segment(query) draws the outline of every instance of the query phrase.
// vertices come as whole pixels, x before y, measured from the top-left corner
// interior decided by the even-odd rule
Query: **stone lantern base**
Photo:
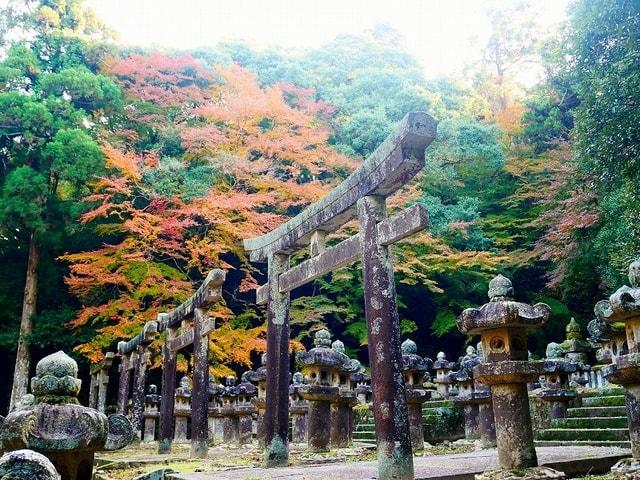
[[[617,479],[625,479],[634,480],[640,477],[640,459],[634,458],[626,458],[617,462],[611,469],[612,476]]]
[[[538,467],[528,468],[521,470],[516,470],[494,469],[485,471],[484,473],[475,475],[475,480],[540,480],[555,479],[562,480],[566,478],[564,473],[550,468],[548,467],[540,466]]]

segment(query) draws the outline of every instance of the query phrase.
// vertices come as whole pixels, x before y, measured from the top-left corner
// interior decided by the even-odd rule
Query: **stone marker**
[[[36,375],[31,381],[31,389],[35,397],[35,404],[11,412],[3,422],[0,437],[4,450],[31,449],[47,456],[63,480],[91,480],[95,452],[101,450],[113,450],[122,448],[130,443],[135,435],[131,422],[125,417],[118,414],[107,416],[94,409],[79,405],[77,398],[82,382],[77,378],[78,370],[77,363],[63,352],[59,351],[40,360],[36,367]]]
[[[331,334],[327,329],[317,331],[314,337],[314,347],[308,351],[299,351],[296,356],[296,361],[300,367],[306,383],[301,385],[298,390],[301,397],[308,401],[308,447],[315,451],[328,451],[331,431],[331,403],[336,401],[340,398],[339,377],[341,369],[349,360],[344,354],[331,349]]]
[[[401,344],[403,371],[405,385],[409,419],[409,423],[412,445],[414,449],[422,450],[424,447],[424,434],[422,422],[422,404],[430,398],[430,393],[422,387],[422,380],[425,374],[433,366],[428,363],[426,359],[417,355],[417,346],[414,341],[407,339]]]
[[[210,374],[208,386],[209,399],[208,410],[208,434],[209,442],[214,445],[222,443],[223,434],[222,417],[221,409],[222,405],[221,395],[224,389],[224,385],[217,384],[215,377]]]
[[[60,480],[61,478],[48,458],[43,455],[32,450],[23,449],[4,454],[0,459],[0,479],[7,480]]]
[[[289,390],[290,402],[290,412],[292,420],[292,443],[302,443],[307,442],[307,426],[308,402],[302,398],[298,389],[304,384],[304,375],[300,372],[295,372],[292,377],[292,383]]]
[[[613,364],[605,368],[604,374],[609,382],[623,385],[625,392],[625,400],[627,411],[632,454],[632,458],[621,460],[612,469],[613,477],[632,478],[640,478],[640,258],[630,264],[628,275],[631,287],[625,285],[617,290],[609,299],[608,304],[601,304],[603,317],[606,321],[611,323],[624,322],[629,353],[616,356]]]
[[[288,446],[289,320],[290,292],[296,288],[361,259],[363,268],[365,310],[374,402],[379,476],[381,480],[413,478],[411,443],[401,366],[399,323],[390,250],[391,245],[427,227],[429,218],[422,204],[416,204],[389,218],[386,211],[386,198],[396,192],[424,167],[425,149],[435,139],[437,122],[424,112],[413,112],[404,117],[400,124],[357,170],[324,197],[281,226],[259,237],[244,240],[244,246],[252,261],[268,263],[268,282],[256,291],[257,304],[267,304],[267,351],[269,355],[265,421],[265,461],[268,466],[284,466],[288,460]],[[325,237],[356,217],[359,223],[360,232],[330,248],[325,247]],[[291,254],[309,246],[311,257],[291,268],[289,262]]]
[[[517,470],[527,479],[549,478],[564,478],[564,474],[559,472],[550,477],[548,472],[542,472],[537,468],[537,458],[534,446],[532,426],[527,389],[527,383],[537,379],[543,371],[543,363],[528,361],[526,329],[542,327],[549,319],[550,309],[546,304],[529,305],[512,300],[514,292],[511,281],[499,274],[489,284],[489,302],[478,309],[473,308],[464,310],[458,320],[458,329],[464,334],[480,334],[486,362],[473,367],[474,377],[491,387],[497,438],[499,469],[478,476],[483,479],[509,478],[513,475],[512,471]]]

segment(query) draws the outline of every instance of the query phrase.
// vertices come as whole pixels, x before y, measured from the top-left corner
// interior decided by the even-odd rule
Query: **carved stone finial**
[[[401,345],[401,350],[403,355],[417,354],[417,346],[415,342],[410,339],[406,339]]]
[[[300,372],[295,372],[292,378],[293,384],[298,385],[300,385],[304,383],[304,377],[302,373]]]
[[[266,366],[267,364],[267,354],[266,352],[262,354],[261,359],[261,364],[262,366]]]
[[[331,344],[331,336],[330,332],[326,329],[321,329],[315,333],[314,340],[314,346],[317,348],[325,347],[323,348],[330,348]]]
[[[581,340],[582,336],[581,327],[576,320],[572,317],[570,322],[567,325],[566,329],[567,339],[570,340]]]
[[[154,384],[150,384],[148,387],[148,393],[152,395],[158,394],[157,393],[157,386]]]
[[[632,288],[640,288],[640,257],[632,262],[629,266],[628,275],[629,280]]]
[[[498,301],[513,298],[514,292],[513,286],[511,280],[500,273],[499,275],[493,278],[489,283],[488,295],[491,301]]]
[[[558,359],[563,357],[563,349],[562,349],[560,344],[553,342],[552,342],[547,345],[546,352],[546,358],[549,359]]]
[[[337,352],[345,354],[345,347],[343,342],[339,340],[335,340],[331,345],[332,350],[336,351]]]
[[[446,355],[443,351],[437,353],[437,357],[436,357],[438,361],[445,360],[447,359]]]
[[[472,346],[468,346],[466,350],[466,355],[470,356],[475,355],[476,355],[476,349]]]
[[[70,403],[78,404],[78,402],[76,398],[81,388],[81,380],[77,379],[78,371],[78,367],[76,362],[61,350],[55,353],[45,357],[39,361],[36,367],[36,376],[31,379],[31,388],[35,398],[35,403],[63,404]]]

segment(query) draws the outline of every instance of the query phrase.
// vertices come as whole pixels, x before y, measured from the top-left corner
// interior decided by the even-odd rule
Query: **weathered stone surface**
[[[268,301],[267,350],[270,356],[265,412],[266,460],[274,465],[283,465],[287,457],[272,462],[271,440],[276,436],[286,452],[286,434],[287,416],[285,401],[282,397],[288,365],[288,328],[289,290],[357,258],[358,243],[363,262],[365,286],[365,304],[369,341],[369,354],[372,366],[372,386],[377,412],[376,419],[381,478],[412,478],[411,451],[406,405],[401,370],[399,330],[393,275],[388,244],[425,226],[427,213],[419,206],[409,209],[387,222],[384,206],[385,198],[400,188],[423,167],[425,150],[435,137],[437,122],[426,114],[418,112],[406,116],[396,131],[365,161],[363,165],[326,196],[280,227],[260,237],[245,240],[244,245],[252,261],[269,261],[269,285],[256,291],[258,302]],[[361,226],[360,233],[331,252],[323,246],[326,234],[332,232],[357,215]],[[289,255],[307,246],[311,247],[312,257],[293,269],[288,268]]]
[[[0,479],[7,480],[60,480],[60,476],[48,458],[43,455],[32,450],[18,450],[4,454],[0,459]]]
[[[550,308],[544,304],[529,305],[514,301],[512,297],[514,293],[511,281],[500,274],[489,283],[489,294],[490,302],[477,309],[468,309],[463,311],[458,321],[458,329],[464,333],[481,333],[483,357],[487,363],[478,364],[473,369],[474,379],[491,386],[491,395],[495,422],[499,464],[501,472],[495,474],[499,478],[510,470],[525,470],[524,475],[531,474],[534,479],[540,472],[531,468],[538,466],[533,440],[533,432],[526,384],[538,378],[543,371],[543,363],[528,361],[527,341],[524,329],[544,326],[549,317]],[[487,473],[489,479],[494,473]]]
[[[629,280],[632,287],[623,286],[610,296],[608,305],[601,305],[602,317],[612,324],[624,322],[629,353],[616,356],[613,363],[604,370],[604,374],[608,381],[623,385],[625,389],[625,401],[627,409],[629,429],[633,459],[640,459],[640,260],[636,260],[629,265]],[[629,463],[635,465],[636,461]]]
[[[77,363],[61,351],[41,359],[36,368],[36,374],[31,383],[35,396],[34,405],[24,407],[9,414],[3,423],[0,438],[4,449],[32,449],[47,456],[53,464],[63,480],[89,480],[92,474],[94,451],[121,448],[133,439],[133,427],[127,418],[121,415],[113,415],[108,417],[94,409],[78,405],[76,397],[79,391],[81,383],[77,376]]]
[[[536,467],[526,469],[526,471],[516,470],[510,470],[500,469],[490,470],[475,476],[476,480],[540,480],[553,479],[562,480],[566,478],[563,473],[548,467]]]
[[[342,368],[349,363],[349,359],[345,354],[331,348],[331,334],[327,329],[317,331],[314,337],[314,347],[308,351],[297,352],[296,360],[304,377],[305,383],[298,386],[298,395],[308,402],[307,430],[308,447],[316,451],[328,451],[331,439],[331,427],[333,422],[343,421],[342,412],[337,411],[338,407],[337,403],[340,398],[340,384],[339,379]]]

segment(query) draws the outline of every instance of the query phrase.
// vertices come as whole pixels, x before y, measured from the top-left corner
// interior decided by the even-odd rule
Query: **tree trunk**
[[[38,266],[40,253],[39,248],[32,233],[30,242],[22,311],[19,337],[15,365],[14,378],[10,402],[10,411],[14,408],[16,404],[27,391],[31,359],[31,354],[30,347],[27,340],[33,329],[33,318],[36,309],[38,276],[37,270]]]

